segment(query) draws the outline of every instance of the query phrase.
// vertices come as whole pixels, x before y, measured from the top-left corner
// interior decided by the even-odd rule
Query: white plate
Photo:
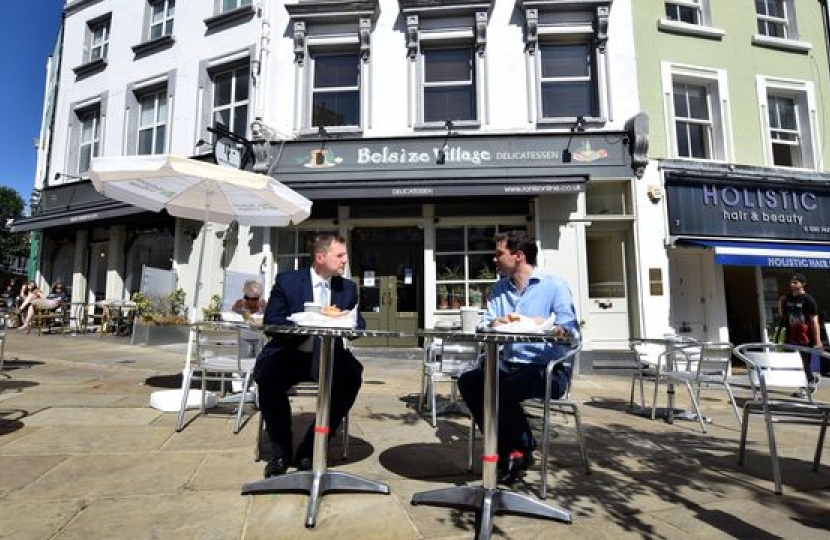
[[[301,312],[293,314],[287,318],[300,326],[311,327],[336,328],[346,328],[351,329],[356,327],[356,313],[353,309],[352,311],[346,312],[342,315],[334,317],[312,312]]]

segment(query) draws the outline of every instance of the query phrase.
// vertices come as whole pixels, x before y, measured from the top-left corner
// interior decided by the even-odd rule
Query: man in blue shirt
[[[494,286],[487,305],[487,311],[478,325],[494,327],[516,321],[521,317],[531,317],[538,325],[555,315],[554,335],[579,337],[579,329],[570,291],[563,279],[541,272],[536,268],[538,249],[534,239],[522,231],[512,231],[496,235],[494,259],[497,271],[502,277]],[[498,479],[500,483],[511,485],[531,464],[535,441],[520,403],[525,399],[543,397],[545,389],[544,373],[548,361],[562,356],[565,352],[564,346],[548,343],[510,343],[504,345],[500,359],[499,388]],[[461,375],[458,382],[459,389],[479,428],[483,427],[483,394],[484,372],[480,366]],[[552,398],[562,397],[567,388],[570,374],[565,368],[553,370],[552,381]]]

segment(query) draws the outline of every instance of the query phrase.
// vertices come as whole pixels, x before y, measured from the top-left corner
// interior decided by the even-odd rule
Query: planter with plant
[[[203,318],[204,321],[219,321],[221,317],[221,313],[222,299],[220,295],[214,294],[211,299],[207,307],[202,308]]]
[[[189,326],[185,304],[185,291],[180,288],[165,296],[151,296],[140,293],[134,293],[132,299],[136,306],[136,312],[137,318],[134,326],[131,343],[135,344],[152,345],[186,342],[189,335]]]

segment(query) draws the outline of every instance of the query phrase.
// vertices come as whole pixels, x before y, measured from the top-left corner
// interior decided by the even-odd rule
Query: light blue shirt
[[[489,326],[492,320],[513,313],[546,319],[552,314],[556,314],[555,325],[562,327],[575,337],[579,337],[579,328],[569,287],[562,279],[543,272],[535,268],[526,288],[520,293],[510,279],[505,277],[496,282],[487,303],[487,311],[479,322],[481,327]],[[502,362],[527,364],[531,363],[545,365],[550,360],[563,356],[567,350],[564,346],[547,343],[508,343],[502,347]]]

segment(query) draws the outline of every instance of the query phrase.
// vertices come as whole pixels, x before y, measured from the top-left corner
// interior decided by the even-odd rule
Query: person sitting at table
[[[19,330],[30,330],[31,321],[34,316],[35,309],[46,309],[51,310],[59,308],[68,301],[68,296],[65,291],[62,284],[59,280],[53,286],[49,294],[45,296],[33,281],[29,285],[29,294],[20,307],[20,312],[24,318]]]
[[[249,314],[262,314],[266,306],[266,301],[262,298],[263,292],[263,285],[256,279],[247,279],[243,286],[243,297],[237,300],[231,307],[231,311],[242,315]]]
[[[310,425],[296,451],[292,453],[293,443],[291,411],[288,392],[298,382],[318,379],[318,360],[316,356],[315,338],[295,335],[276,335],[263,348],[257,358],[253,376],[258,385],[259,404],[271,443],[272,457],[264,469],[265,478],[284,474],[291,463],[301,470],[311,469],[315,425]],[[264,325],[294,325],[286,318],[292,314],[303,311],[306,301],[335,306],[342,310],[352,310],[358,303],[358,291],[353,281],[342,278],[349,260],[344,238],[331,234],[320,234],[315,237],[311,245],[312,267],[283,272],[276,276],[264,314]],[[333,374],[331,384],[329,433],[334,433],[352,406],[361,387],[363,366],[345,346],[342,339],[336,339],[332,347],[332,364]],[[367,323],[358,312],[356,328],[364,329]]]
[[[501,279],[495,284],[487,303],[487,310],[479,322],[479,327],[494,327],[516,321],[520,316],[531,317],[539,325],[555,313],[554,335],[579,337],[578,324],[569,287],[562,279],[540,271],[536,266],[538,248],[534,239],[522,231],[511,231],[496,235],[494,261]],[[562,345],[546,343],[508,343],[503,346],[499,362],[498,415],[498,481],[509,486],[532,464],[532,453],[536,444],[521,404],[524,399],[544,397],[545,388],[544,374],[548,361],[564,356],[565,350]],[[461,374],[457,387],[483,433],[484,370],[482,366]],[[555,369],[552,374],[551,398],[561,397],[566,390],[570,375],[565,369]]]

